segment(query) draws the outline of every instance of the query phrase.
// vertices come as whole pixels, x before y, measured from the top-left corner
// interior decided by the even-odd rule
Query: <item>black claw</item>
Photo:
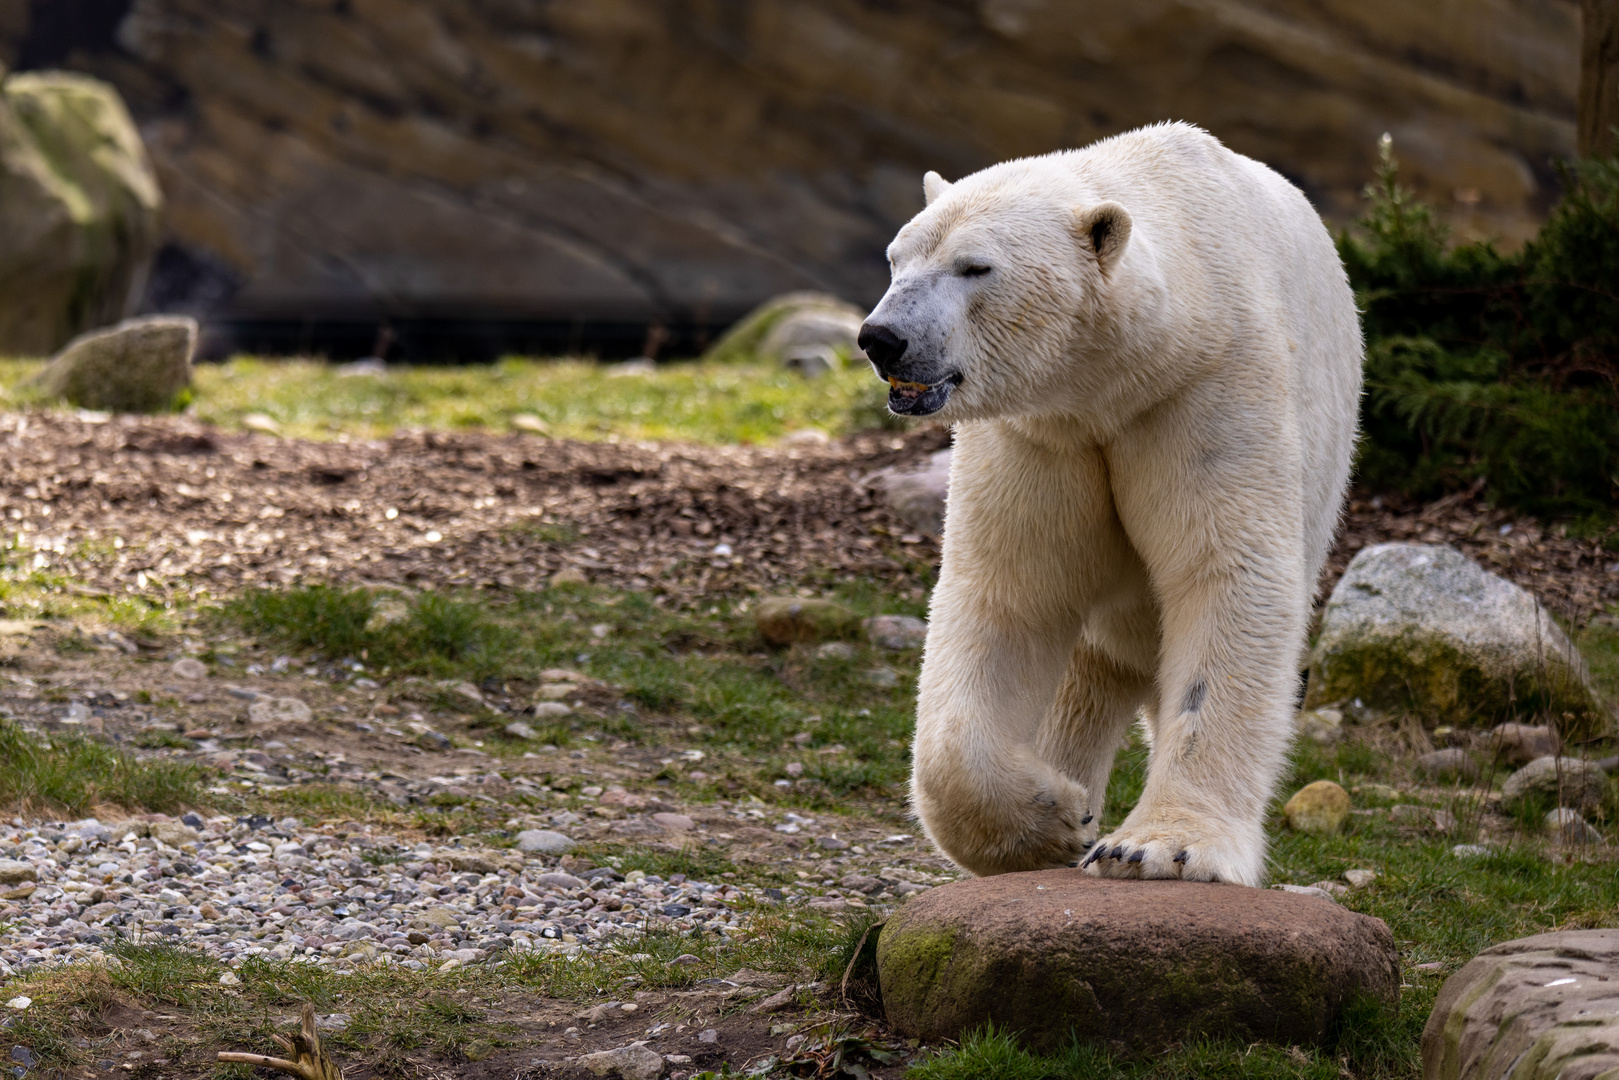
[[[1109,855],[1110,858],[1117,860],[1122,858],[1125,850],[1124,845],[1120,844],[1114,847]]]
[[[1176,854],[1173,859],[1174,862],[1183,864],[1187,862],[1188,858],[1188,852],[1183,849]]]
[[[1080,825],[1088,825],[1094,819],[1094,815],[1090,814],[1087,814],[1080,819]]]
[[[1129,856],[1127,862],[1132,863],[1141,863],[1144,857],[1144,850],[1138,850]]]
[[[1081,864],[1081,868],[1087,867],[1098,860],[1103,856],[1104,852],[1097,850],[1093,850]]]

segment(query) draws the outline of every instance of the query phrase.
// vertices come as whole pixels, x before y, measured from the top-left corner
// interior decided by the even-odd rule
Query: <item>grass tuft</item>
[[[81,817],[100,804],[112,804],[128,810],[169,813],[208,806],[203,790],[207,777],[203,768],[192,763],[167,760],[140,761],[109,745],[77,735],[60,733],[44,737],[27,732],[13,721],[0,719],[0,806]]]

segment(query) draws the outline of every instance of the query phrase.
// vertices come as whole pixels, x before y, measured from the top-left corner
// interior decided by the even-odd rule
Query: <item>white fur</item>
[[[930,173],[927,206],[892,242],[893,284],[867,323],[891,329],[908,347],[886,373],[926,385],[961,376],[938,415],[957,424],[943,552],[920,686],[912,789],[915,809],[933,842],[963,867],[981,875],[1067,864],[1084,855],[1096,833],[1114,752],[1140,709],[1152,742],[1144,795],[1101,845],[1111,855],[1089,864],[1093,873],[1260,884],[1265,861],[1263,814],[1287,751],[1308,607],[1337,522],[1354,440],[1363,353],[1353,297],[1327,230],[1302,194],[1278,174],[1185,124],[1166,124],[1122,134],[1080,150],[1003,163],[949,184]]]

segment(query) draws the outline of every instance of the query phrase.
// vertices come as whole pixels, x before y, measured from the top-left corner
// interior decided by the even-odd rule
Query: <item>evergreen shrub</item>
[[[1428,498],[1459,490],[1478,491],[1491,501],[1545,517],[1611,521],[1619,504],[1619,160],[1585,160],[1563,167],[1565,194],[1536,238],[1514,253],[1503,253],[1490,243],[1453,244],[1435,213],[1397,183],[1397,164],[1385,135],[1377,181],[1366,188],[1371,207],[1356,229],[1339,236],[1339,248],[1362,311],[1367,354],[1358,480],[1371,489]]]

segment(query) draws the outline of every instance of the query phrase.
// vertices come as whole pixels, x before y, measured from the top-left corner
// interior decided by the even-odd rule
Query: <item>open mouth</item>
[[[906,381],[890,376],[887,380],[891,388],[888,397],[888,408],[895,414],[919,416],[932,414],[942,408],[952,392],[963,381],[960,373],[954,373],[939,382],[930,384]]]

